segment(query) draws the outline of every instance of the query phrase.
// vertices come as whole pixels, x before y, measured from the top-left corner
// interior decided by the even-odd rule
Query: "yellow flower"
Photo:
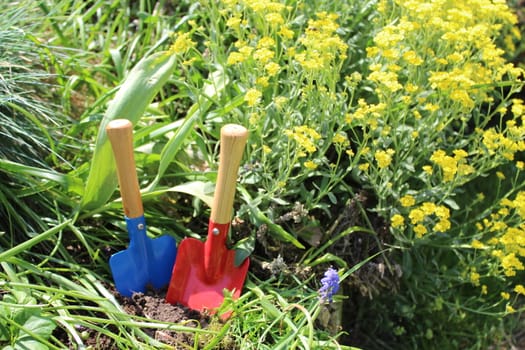
[[[414,66],[418,66],[422,64],[423,63],[423,59],[422,58],[418,56],[416,52],[412,50],[409,50],[403,54],[403,59],[409,64]]]
[[[226,26],[233,28],[238,30],[240,27],[242,20],[240,17],[230,17],[226,22]]]
[[[517,311],[509,304],[507,304],[506,307],[506,312],[509,313],[513,313]]]
[[[392,72],[376,71],[369,74],[368,79],[387,88],[391,92],[396,92],[404,87],[398,82],[398,77],[396,73]]]
[[[191,40],[191,35],[192,34],[188,33],[177,34],[175,41],[171,46],[169,50],[171,53],[180,54],[181,54],[185,53],[196,45],[196,43]]]
[[[425,202],[421,204],[421,209],[426,216],[431,215],[435,212],[436,208],[436,204],[435,204],[431,202]]]
[[[292,139],[298,144],[300,148],[300,152],[305,151],[310,154],[311,154],[317,150],[317,145],[316,141],[322,137],[315,130],[305,125],[301,126],[296,126],[291,130],[285,130],[285,134]]]
[[[413,229],[416,234],[417,237],[420,238],[428,232],[426,228],[426,227],[421,224],[417,224]]]
[[[475,249],[484,249],[485,247],[485,245],[481,242],[478,240],[474,239],[471,243],[471,247]]]
[[[525,295],[525,287],[523,285],[519,284],[515,286],[514,291],[519,294],[524,295]]]
[[[431,161],[440,166],[443,174],[443,182],[447,182],[452,180],[457,172],[458,168],[457,160],[453,157],[446,155],[445,151],[441,150],[435,150],[430,158]]]
[[[367,171],[369,168],[369,163],[361,163],[363,164],[359,164],[358,169],[362,171]]]
[[[391,221],[391,226],[394,228],[400,227],[400,226],[404,225],[404,217],[398,214],[396,214],[392,216]]]
[[[280,36],[286,39],[292,39],[294,35],[294,32],[288,28],[284,26],[282,26],[278,33]]]
[[[414,208],[416,209],[412,209],[409,213],[409,218],[411,219],[411,223],[414,224],[416,224],[423,221],[425,217],[425,216],[424,212],[420,209],[418,208]]]
[[[275,45],[275,41],[273,38],[266,36],[265,36],[258,40],[257,47],[258,49],[263,48],[267,48],[274,47]]]
[[[254,88],[252,88],[247,91],[244,97],[244,101],[246,101],[249,107],[254,106],[259,103],[260,99],[262,96],[262,92]]]
[[[263,64],[269,63],[268,62],[275,56],[275,52],[265,47],[263,47],[254,51],[253,58]]]
[[[269,78],[266,76],[261,76],[263,77],[258,77],[256,80],[256,84],[261,86],[263,87],[267,87],[269,84]]]
[[[503,299],[508,300],[510,299],[510,294],[506,292],[501,292],[500,294]]]
[[[436,216],[442,219],[448,219],[450,216],[450,210],[446,207],[442,205],[435,207],[434,212]]]
[[[404,207],[409,207],[414,205],[415,203],[415,198],[411,195],[406,195],[400,198],[400,204]]]
[[[280,71],[280,67],[278,63],[273,62],[269,62],[264,67],[269,76],[275,76]]]
[[[315,170],[318,166],[314,161],[310,160],[307,161],[302,164],[308,169],[311,170]]]
[[[274,12],[270,13],[268,13],[265,17],[266,20],[270,25],[277,26],[284,24],[284,20],[281,14]]]
[[[512,105],[511,110],[514,116],[519,117],[525,114],[525,108],[524,101],[520,99],[512,99]]]
[[[473,269],[470,273],[470,282],[475,286],[479,286],[480,282],[479,283],[480,275],[480,274],[475,271],[477,270]]]
[[[391,163],[392,159],[392,155],[396,152],[392,149],[387,149],[386,151],[384,150],[380,150],[375,152],[374,156],[379,168],[382,169],[388,167]]]
[[[436,232],[445,232],[451,228],[451,224],[449,220],[445,219],[441,219],[434,225],[433,230]]]
[[[481,294],[484,295],[488,294],[488,287],[486,285],[482,285],[481,288]]]
[[[423,171],[428,174],[431,175],[433,174],[433,170],[432,166],[427,165],[422,167]]]
[[[438,110],[439,110],[439,105],[430,103],[428,103],[423,106],[423,109],[430,112],[434,112]]]
[[[282,109],[287,101],[288,101],[288,98],[284,96],[276,96],[273,100],[273,101],[275,105],[278,109]]]
[[[348,146],[349,144],[348,138],[344,132],[340,132],[336,134],[335,134],[332,140],[333,143],[336,144],[344,146]]]

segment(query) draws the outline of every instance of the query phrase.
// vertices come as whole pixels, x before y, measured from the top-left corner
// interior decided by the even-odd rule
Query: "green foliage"
[[[3,142],[0,152],[0,292],[0,344],[16,348],[66,348],[56,330],[64,331],[72,344],[82,348],[86,331],[110,338],[116,348],[161,348],[165,346],[144,331],[170,329],[194,334],[193,348],[352,348],[341,343],[384,349],[412,348],[477,349],[505,346],[524,309],[523,172],[524,130],[523,71],[508,62],[523,50],[514,17],[504,3],[481,0],[447,1],[291,1],[279,2],[242,0],[202,1],[42,0],[36,6],[28,0],[0,6],[0,42],[0,128]],[[252,254],[252,269],[240,300],[227,299],[225,307],[233,307],[239,316],[220,324],[215,318],[206,330],[149,320],[125,314],[107,288],[111,281],[107,265],[108,255],[126,244],[120,204],[114,193],[116,183],[112,155],[105,138],[104,125],[116,117],[134,121],[135,151],[150,235],[166,232],[177,237],[201,236],[211,200],[216,167],[218,131],[225,122],[243,123],[251,132],[240,175],[234,228],[239,259]],[[329,264],[339,268],[343,282],[334,306],[321,303],[317,295],[318,278]]]
[[[49,339],[56,326],[55,322],[51,318],[41,315],[41,310],[36,304],[36,300],[24,292],[18,291],[13,291],[13,294],[4,295],[0,307],[0,344],[8,345],[2,349],[11,350],[33,349],[38,350],[48,350]]]

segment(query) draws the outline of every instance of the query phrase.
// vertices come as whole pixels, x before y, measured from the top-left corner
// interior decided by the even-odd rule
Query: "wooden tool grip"
[[[112,146],[114,156],[117,168],[117,173],[125,216],[129,218],[136,218],[143,215],[143,208],[134,157],[133,142],[133,125],[128,119],[115,119],[108,123],[106,130],[109,139]]]
[[[220,224],[230,223],[231,219],[238,171],[248,136],[248,130],[242,126],[235,124],[227,124],[221,128],[220,149],[218,175],[215,190],[213,203],[210,218],[214,222]]]

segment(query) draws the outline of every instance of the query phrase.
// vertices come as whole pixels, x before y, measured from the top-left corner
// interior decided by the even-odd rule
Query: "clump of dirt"
[[[147,318],[152,320],[179,324],[183,324],[187,326],[197,326],[200,328],[206,328],[209,323],[209,316],[199,312],[180,305],[173,305],[165,301],[166,290],[159,290],[149,289],[144,293],[134,293],[131,298],[123,297],[119,294],[116,295],[118,302],[128,314]],[[169,345],[175,346],[183,344],[189,344],[193,345],[193,334],[182,333],[168,330],[145,329],[144,331],[155,339]]]

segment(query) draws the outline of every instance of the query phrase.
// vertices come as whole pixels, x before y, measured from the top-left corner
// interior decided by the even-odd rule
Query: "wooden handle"
[[[128,119],[116,119],[108,123],[106,130],[109,139],[113,149],[117,170],[118,179],[123,205],[124,213],[127,218],[136,218],[143,215],[143,208],[133,152],[133,125]]]
[[[218,174],[213,203],[210,217],[211,221],[220,224],[230,223],[232,213],[238,170],[240,164],[248,136],[248,130],[242,126],[234,124],[227,124],[221,128],[219,163]]]

